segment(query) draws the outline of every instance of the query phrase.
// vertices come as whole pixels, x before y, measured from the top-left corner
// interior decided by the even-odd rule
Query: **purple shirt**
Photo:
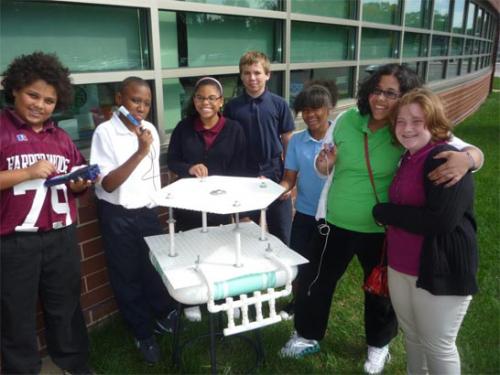
[[[400,166],[394,178],[389,190],[389,196],[390,202],[401,205],[406,205],[420,207],[424,206],[426,202],[424,187],[424,163],[430,151],[440,143],[432,144],[430,143],[411,156],[408,151],[403,155]],[[418,276],[420,257],[424,236],[411,233],[395,226],[389,226],[387,231],[388,247],[388,265],[399,272],[414,276]]]

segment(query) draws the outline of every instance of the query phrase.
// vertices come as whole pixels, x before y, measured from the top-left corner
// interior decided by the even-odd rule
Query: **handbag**
[[[381,259],[379,264],[373,268],[370,274],[362,286],[363,290],[371,294],[385,297],[389,297],[388,281],[387,276],[387,266],[385,260],[387,245],[386,237],[384,240],[381,251]],[[365,159],[371,183],[375,196],[376,202],[379,203],[379,201],[375,186],[374,180],[368,153],[368,138],[366,132],[364,135],[364,143]]]

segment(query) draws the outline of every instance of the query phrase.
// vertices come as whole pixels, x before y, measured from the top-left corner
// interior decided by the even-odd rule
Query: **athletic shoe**
[[[184,310],[184,314],[188,321],[195,322],[200,322],[202,319],[202,315],[201,310],[199,306],[192,306],[190,307],[185,307]]]
[[[139,340],[136,339],[136,345],[142,355],[145,362],[149,365],[153,365],[159,363],[161,358],[160,349],[156,340],[153,335],[150,338]]]
[[[291,358],[301,358],[305,356],[319,352],[320,346],[317,340],[312,340],[306,339],[302,337],[295,331],[294,332],[289,340],[285,345],[279,352],[280,356],[284,358],[286,357]]]
[[[294,300],[293,300],[287,304],[279,313],[283,320],[292,320],[294,316],[294,312],[295,304]]]
[[[389,362],[391,358],[389,351],[389,346],[387,345],[381,348],[370,346],[368,346],[367,359],[364,364],[364,369],[365,373],[370,374],[379,374],[383,371],[385,364]]]
[[[178,317],[178,313],[176,309],[174,309],[164,318],[156,320],[154,328],[154,332],[158,334],[162,334],[171,333],[174,331],[177,321]]]

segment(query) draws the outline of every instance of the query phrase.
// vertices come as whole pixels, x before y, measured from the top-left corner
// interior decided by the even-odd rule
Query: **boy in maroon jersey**
[[[36,309],[38,296],[43,308],[45,322],[47,347],[54,363],[70,373],[89,373],[87,363],[89,354],[87,331],[80,305],[80,259],[75,230],[76,212],[75,194],[83,192],[92,182],[80,180],[48,187],[43,184],[48,177],[69,172],[75,167],[85,164],[85,160],[66,132],[58,127],[50,118],[54,110],[64,108],[71,104],[72,90],[68,69],[63,66],[56,56],[37,52],[15,58],[3,74],[2,84],[4,88],[6,101],[10,106],[0,112],[0,169],[1,321],[1,360],[3,373],[39,373],[41,368],[36,336]]]

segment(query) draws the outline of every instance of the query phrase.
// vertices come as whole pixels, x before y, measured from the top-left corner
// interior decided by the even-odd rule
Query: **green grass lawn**
[[[500,374],[500,346],[499,245],[499,190],[500,162],[499,158],[500,122],[499,106],[500,93],[496,92],[491,95],[478,111],[457,127],[456,134],[469,142],[481,147],[485,154],[486,160],[484,167],[475,175],[476,187],[476,212],[480,247],[479,294],[474,297],[458,339],[458,345],[462,360],[463,374]],[[326,337],[321,343],[322,349],[320,353],[300,360],[282,360],[276,354],[292,332],[292,322],[284,322],[260,330],[266,354],[264,365],[258,369],[258,373],[271,374],[361,373],[365,355],[365,346],[362,313],[361,269],[356,262],[352,262],[337,291]],[[115,317],[91,332],[91,364],[96,373],[115,374],[179,373],[206,373],[210,372],[207,340],[198,340],[184,350],[182,371],[173,368],[170,360],[172,339],[168,336],[161,338],[164,359],[161,364],[151,367],[145,366],[133,344],[133,338],[125,329],[120,317]],[[219,373],[244,373],[253,366],[254,353],[246,343],[237,338],[231,338],[219,344],[218,353]],[[391,344],[392,362],[386,366],[386,374],[405,374],[405,355],[401,333]],[[205,314],[203,323],[188,323],[186,337],[194,337],[208,331]],[[495,77],[495,86],[500,89],[500,79]]]

